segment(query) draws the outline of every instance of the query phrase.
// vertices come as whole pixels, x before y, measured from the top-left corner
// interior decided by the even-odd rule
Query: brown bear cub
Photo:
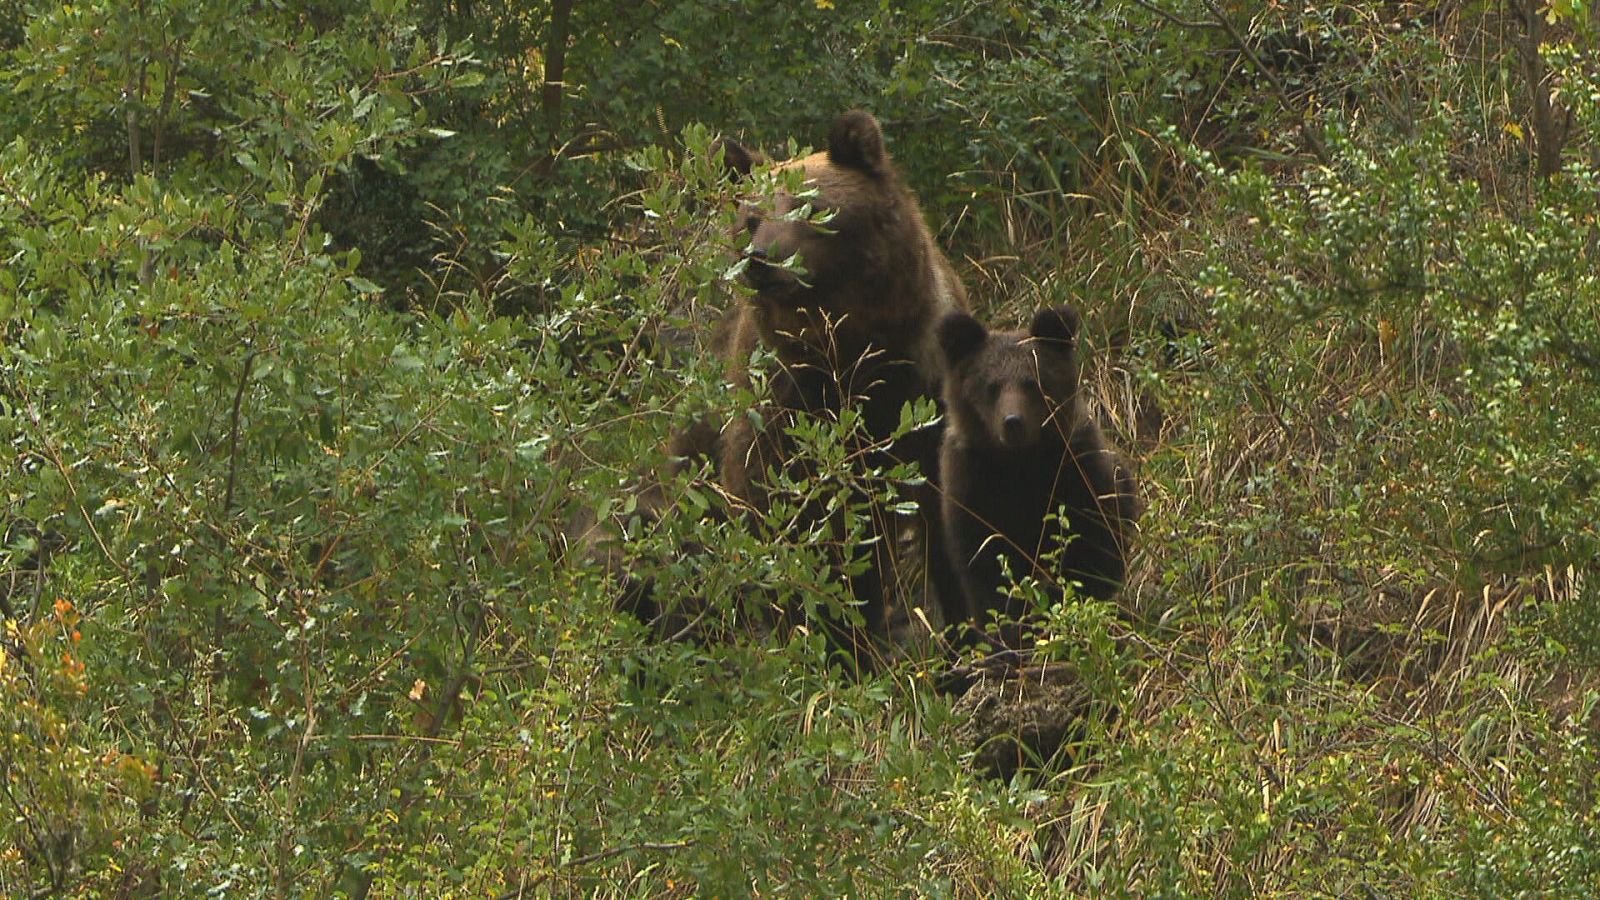
[[[1006,569],[1015,580],[1034,575],[1053,599],[1064,595],[1066,583],[1076,582],[1082,594],[1102,599],[1112,597],[1124,580],[1129,542],[1139,508],[1132,473],[1089,414],[1079,391],[1078,316],[1069,307],[1038,311],[1027,331],[991,332],[970,315],[955,312],[942,320],[937,334],[948,366],[944,389],[947,423],[939,466],[944,488],[943,515],[947,549],[964,589],[968,621],[982,625],[995,616],[1002,618],[1001,644],[1021,650],[1027,642],[1024,603],[1008,595]]]

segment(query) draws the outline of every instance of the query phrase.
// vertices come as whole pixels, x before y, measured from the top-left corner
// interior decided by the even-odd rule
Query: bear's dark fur
[[[841,115],[831,127],[828,150],[774,165],[775,172],[800,171],[808,198],[784,192],[752,199],[740,212],[746,237],[744,281],[755,293],[728,313],[720,328],[719,347],[735,384],[749,384],[748,358],[759,343],[769,348],[796,383],[776,385],[791,396],[776,395],[777,406],[837,410],[841,397],[881,401],[897,418],[902,402],[937,394],[944,370],[934,331],[942,315],[966,309],[965,289],[933,239],[913,194],[901,181],[886,150],[879,123],[868,113],[856,111]],[[720,469],[725,484],[736,497],[751,497],[751,434],[724,435]],[[761,156],[729,142],[723,145],[726,162],[745,175]],[[825,221],[821,224],[794,215],[806,202]],[[734,428],[748,423],[745,417],[736,417]]]
[[[761,344],[773,351],[777,365],[768,375],[770,402],[756,419],[739,410],[720,431],[713,452],[722,486],[736,503],[764,511],[763,473],[779,468],[795,478],[813,477],[808,460],[799,458],[785,432],[801,414],[836,419],[847,406],[861,412],[865,439],[878,450],[856,454],[860,472],[896,461],[917,461],[930,482],[923,492],[923,525],[929,550],[928,579],[942,604],[960,601],[953,574],[939,553],[936,482],[940,428],[928,428],[881,449],[900,421],[901,407],[910,400],[938,397],[944,369],[935,331],[942,316],[966,309],[965,290],[931,235],[916,201],[895,170],[877,120],[857,110],[840,116],[832,125],[827,150],[773,166],[778,173],[800,173],[805,197],[784,191],[753,197],[742,207],[744,281],[754,292],[729,312],[718,328],[716,343],[734,385],[749,386],[751,353]],[[885,583],[893,574],[897,529],[888,511],[874,511],[869,548],[839,547],[838,568],[859,551],[873,554],[865,573],[849,580],[870,636],[884,635]],[[725,163],[741,175],[762,161],[760,155],[730,143],[721,145]],[[847,645],[860,665],[868,648],[855,630],[824,622],[836,644]],[[811,509],[801,513],[815,523],[838,514]],[[823,221],[796,215],[807,202]]]
[[[1140,510],[1132,473],[1089,414],[1079,391],[1078,316],[1068,307],[1039,311],[1027,331],[991,332],[969,314],[946,315],[937,331],[948,369],[943,387],[947,422],[940,463],[944,492],[943,515],[947,549],[964,589],[968,620],[982,624],[996,614],[1013,623],[1025,618],[1026,609],[1007,593],[1002,559],[1008,562],[1012,578],[1034,575],[1053,597],[1061,598],[1065,582],[1078,582],[1082,593],[1101,599],[1112,597],[1124,581],[1130,537]],[[1021,625],[1004,625],[1000,641],[1011,649],[1021,649],[1027,638]],[[1049,553],[1060,549],[1059,567],[1050,565]]]

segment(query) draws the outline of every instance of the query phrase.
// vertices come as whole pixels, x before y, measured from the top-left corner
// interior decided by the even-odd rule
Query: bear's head
[[[1081,366],[1077,343],[1079,318],[1071,308],[1064,306],[1039,311],[1026,331],[990,332],[976,318],[964,313],[950,313],[939,323],[938,338],[947,366],[944,389],[949,424],[955,435],[971,445],[1009,452],[1025,451],[1043,443],[1064,444],[1084,414],[1078,395]]]
[[[820,351],[836,362],[851,362],[870,346],[906,355],[922,337],[959,287],[948,278],[915,200],[894,169],[878,121],[867,112],[855,111],[841,115],[831,127],[826,151],[773,165],[776,173],[798,173],[799,193],[781,189],[747,198],[740,211],[744,283],[755,291],[752,299],[764,339],[784,357],[786,349],[808,355]],[[729,141],[720,144],[726,165],[739,177],[764,161],[760,155]]]

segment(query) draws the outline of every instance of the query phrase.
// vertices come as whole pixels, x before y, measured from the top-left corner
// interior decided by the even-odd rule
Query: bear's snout
[[[743,277],[746,284],[758,291],[774,291],[795,286],[801,283],[800,273],[789,262],[796,254],[797,242],[787,230],[779,226],[784,223],[765,222],[754,230],[749,243],[742,254],[747,262]]]
[[[1005,415],[1002,424],[1002,438],[1005,445],[1015,447],[1025,442],[1026,436],[1026,423],[1022,416],[1015,414]]]
[[[759,292],[772,290],[796,284],[797,280],[793,272],[771,261],[769,254],[764,250],[753,248],[744,255],[748,262],[743,273],[743,279],[748,286]]]
[[[994,411],[995,438],[1001,447],[1010,450],[1022,450],[1030,447],[1038,441],[1039,417],[1024,392],[1014,387],[1009,387],[1001,392]]]

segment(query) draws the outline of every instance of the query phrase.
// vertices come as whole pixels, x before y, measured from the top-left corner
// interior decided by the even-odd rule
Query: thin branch
[[[123,84],[122,99],[126,106],[125,119],[128,143],[130,181],[137,178],[142,168],[141,132],[138,119],[137,104],[143,94],[144,63],[141,61],[137,76],[134,75],[133,44],[131,40],[124,50],[122,63],[127,71],[127,81]],[[138,7],[139,16],[143,16],[143,2]]]
[[[1563,336],[1550,338],[1549,346],[1555,351],[1581,367],[1585,376],[1592,380],[1600,379],[1600,347],[1594,346]]]
[[[418,765],[428,760],[433,745],[439,744],[460,746],[440,737],[446,722],[456,707],[459,696],[469,680],[478,676],[474,669],[473,649],[479,640],[487,614],[481,602],[476,602],[468,626],[468,633],[462,636],[463,654],[457,672],[438,695],[435,710],[420,740],[422,760]],[[408,785],[389,809],[404,814],[417,799],[417,788]],[[349,896],[362,900],[369,895],[374,877],[373,871],[364,871]]]
[[[693,841],[678,841],[676,842],[644,842],[611,848],[577,857],[567,862],[564,866],[569,868],[601,861],[638,850],[665,851],[684,849],[693,845]]]
[[[224,520],[232,505],[238,465],[239,424],[243,394],[248,383],[254,360],[260,351],[252,351],[247,357],[241,371],[232,406],[230,425],[229,450],[229,471],[220,513]]]
[[[609,848],[580,856],[561,864],[560,868],[571,868],[601,861],[629,853],[643,850],[652,851],[671,851],[689,848],[694,845],[694,841],[678,841],[676,842],[642,842]],[[549,878],[551,873],[547,872],[541,874],[530,883],[497,895],[496,900],[515,900],[527,896]]]
[[[175,99],[179,62],[185,45],[180,38],[172,42],[169,48],[170,53],[165,62],[165,74],[162,98],[156,114],[155,130],[152,149],[152,170],[159,172],[163,157],[167,121],[170,116]]]
[[[41,434],[41,440],[47,459],[59,472],[72,498],[73,504],[78,510],[96,545],[108,562],[124,576],[128,574],[128,568],[114,556],[94,522],[94,518],[84,505],[68,466],[59,449]]]
[[[1189,29],[1215,29],[1224,27],[1218,23],[1185,19],[1146,0],[1134,0],[1135,4],[1153,13],[1172,24]]]
[[[226,549],[230,541],[223,530],[233,502],[238,467],[240,419],[243,395],[253,367],[253,362],[260,351],[252,350],[247,356],[241,371],[232,406],[230,421],[229,452],[229,469],[223,498],[214,532],[218,539],[220,556],[227,558]],[[214,609],[213,620],[215,647],[223,647],[226,624],[225,605],[220,604]],[[222,658],[220,654],[216,657],[219,671]]]
[[[1226,32],[1237,49],[1270,84],[1282,108],[1300,118],[1299,129],[1303,139],[1315,157],[1324,165],[1331,165],[1331,157],[1324,143],[1307,124],[1303,110],[1297,110],[1290,104],[1288,90],[1276,73],[1264,63],[1251,46],[1246,38],[1233,24],[1226,14],[1214,0],[1201,0],[1214,18],[1212,22],[1186,20],[1146,0],[1133,0],[1137,5],[1180,27],[1195,29],[1220,28]]]
[[[58,890],[63,880],[57,869],[56,862],[50,849],[50,845],[38,831],[34,817],[28,814],[28,809],[14,796],[8,780],[0,779],[0,787],[17,811],[16,821],[21,821],[35,845],[35,852],[44,863],[52,885]],[[48,896],[52,889],[43,889],[32,896]]]
[[[306,750],[316,735],[317,717],[310,652],[307,647],[309,640],[302,631],[300,644],[304,698],[305,726],[296,747],[282,811],[283,826],[279,836],[275,887],[279,896],[287,896],[287,873],[292,859],[293,829],[296,822],[303,779]]]
[[[1303,112],[1291,108],[1287,89],[1274,71],[1267,67],[1220,7],[1214,0],[1201,0],[1221,27],[1225,30],[1241,52],[1263,76],[1267,78],[1284,109],[1292,113],[1298,112],[1301,118],[1300,131],[1303,138],[1319,161],[1325,165],[1331,165],[1331,158],[1325,145],[1306,123]]]

